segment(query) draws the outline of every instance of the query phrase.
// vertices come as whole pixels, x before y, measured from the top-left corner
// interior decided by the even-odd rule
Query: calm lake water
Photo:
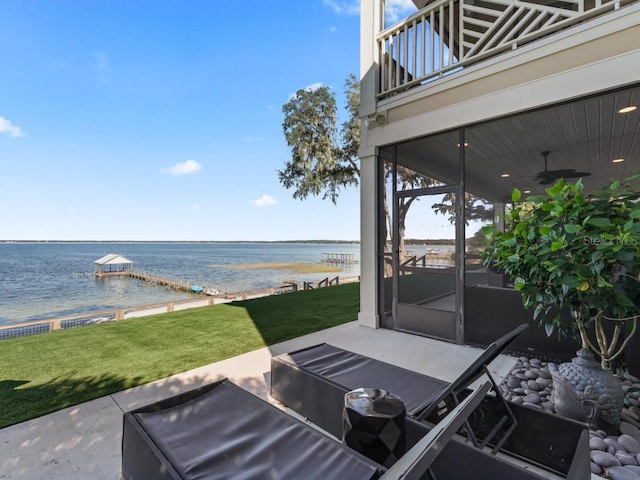
[[[354,253],[354,258],[359,259],[359,244],[221,243],[0,243],[0,323],[12,323],[38,319],[52,318],[73,314],[194,298],[193,294],[171,290],[125,277],[97,278],[93,275],[94,261],[110,253],[121,254],[134,262],[134,269],[228,292],[237,292],[280,285],[283,280],[316,281],[337,275],[347,277],[359,275],[359,263],[335,273],[295,274],[288,270],[268,268],[237,268],[237,265],[278,262],[291,263],[295,262],[320,263],[324,252]]]

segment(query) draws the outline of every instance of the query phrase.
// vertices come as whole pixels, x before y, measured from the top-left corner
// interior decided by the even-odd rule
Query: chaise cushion
[[[350,449],[228,381],[223,381],[214,388],[199,396],[166,408],[157,409],[153,405],[125,415],[123,447],[123,475],[126,480],[161,478],[159,470],[174,470],[174,475],[165,478],[220,480],[232,478],[236,480],[251,479],[372,479],[378,477],[382,469]],[[163,457],[159,463],[156,457]]]

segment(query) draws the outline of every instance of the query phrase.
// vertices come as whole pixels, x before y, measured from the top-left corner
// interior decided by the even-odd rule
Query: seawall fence
[[[200,295],[192,299],[107,310],[89,312],[54,318],[0,325],[0,340],[64,329],[123,320],[164,313],[168,313],[193,308],[244,300],[266,296],[295,292],[300,288],[296,281],[285,281],[279,286],[211,296]],[[305,282],[301,285],[305,290],[315,288],[359,281],[359,277],[353,277],[342,279],[336,277],[332,280],[326,279],[316,283],[312,282]]]

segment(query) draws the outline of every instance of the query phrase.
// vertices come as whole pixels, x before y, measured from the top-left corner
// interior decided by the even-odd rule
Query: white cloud
[[[0,133],[4,133],[7,134],[11,137],[23,137],[24,135],[19,126],[13,125],[11,121],[5,118],[0,116]]]
[[[354,15],[358,15],[360,11],[360,0],[323,0],[323,4],[334,10],[335,13],[340,14]]]
[[[304,90],[309,91],[314,91],[324,86],[323,83],[319,82],[316,82],[304,88]]]
[[[259,207],[266,207],[276,205],[278,202],[271,196],[267,194],[265,194],[259,198],[250,202],[253,205]]]
[[[302,90],[309,91],[307,92],[312,92],[324,86],[324,84],[320,82],[317,82],[302,88]],[[294,93],[289,96],[289,100],[293,99],[296,95],[297,91],[296,93]]]
[[[337,27],[335,26],[331,26],[330,28],[329,26],[329,32],[331,33],[335,33],[333,32],[337,31]]]
[[[184,162],[180,162],[173,166],[167,169],[163,169],[162,171],[176,176],[192,174],[196,173],[201,171],[202,167],[197,161],[193,160],[188,160]]]
[[[385,25],[391,25],[399,20],[408,16],[417,10],[415,4],[410,0],[386,0],[385,7]],[[323,4],[333,10],[336,14],[343,15],[359,15],[360,11],[360,0],[323,0]]]
[[[398,21],[403,18],[406,18],[418,10],[412,0],[387,0],[385,4],[385,25],[390,25]]]
[[[200,209],[200,205],[196,203],[197,204],[194,204],[188,207],[189,210],[191,210],[195,211]]]

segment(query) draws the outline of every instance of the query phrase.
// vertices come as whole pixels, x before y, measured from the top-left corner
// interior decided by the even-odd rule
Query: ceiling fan
[[[544,158],[544,170],[537,173],[533,180],[537,180],[542,185],[548,185],[561,178],[567,179],[584,177],[592,175],[590,174],[592,173],[576,171],[576,169],[562,169],[550,170],[548,169],[547,158],[551,151],[544,151],[540,153]]]

